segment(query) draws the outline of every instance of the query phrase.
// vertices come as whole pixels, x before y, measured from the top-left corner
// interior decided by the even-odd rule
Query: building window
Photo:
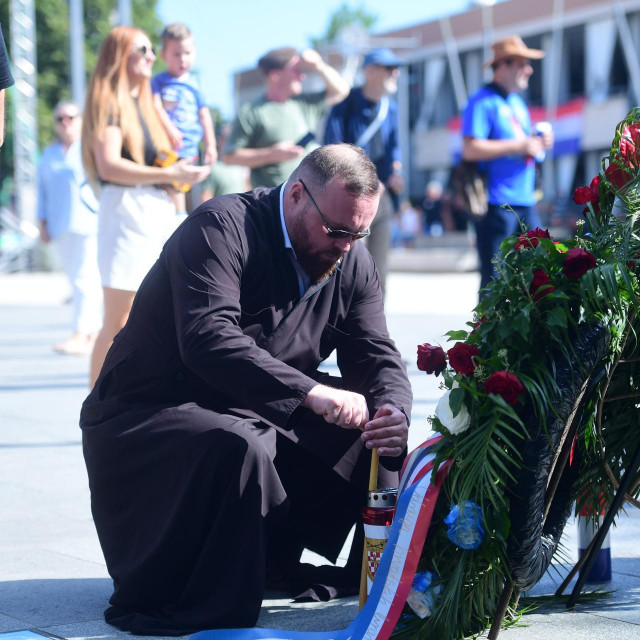
[[[538,106],[543,104],[543,85],[542,60],[530,60],[533,68],[533,73],[529,80],[529,85],[525,95],[525,101],[531,106]],[[526,44],[529,48],[538,49],[542,49],[542,35],[537,35],[526,38]]]
[[[432,126],[439,127],[445,126],[451,117],[458,115],[458,110],[453,88],[453,84],[450,72],[449,64],[441,85],[438,97],[435,103],[432,121]]]
[[[610,75],[610,95],[626,94],[629,84],[629,76],[626,62],[621,42],[619,36],[617,36],[613,56]]]
[[[424,98],[424,62],[416,62],[408,65],[407,69],[408,81],[409,107],[409,130],[412,131],[416,126],[421,116]],[[424,126],[428,126],[430,123],[423,123]]]
[[[566,99],[570,99],[583,96],[585,92],[585,38],[584,25],[579,25],[565,30],[564,35],[564,51],[565,55],[562,64],[562,69],[566,74]]]
[[[467,51],[460,54],[460,60],[464,75],[467,94],[471,95],[484,84],[485,71],[483,67],[483,51],[480,47],[476,49]]]

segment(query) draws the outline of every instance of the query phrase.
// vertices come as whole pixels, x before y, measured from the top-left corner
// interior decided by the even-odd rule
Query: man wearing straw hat
[[[82,408],[83,448],[88,471],[94,521],[115,589],[104,617],[113,625],[137,634],[178,635],[202,629],[252,626],[258,617],[265,583],[316,599],[357,593],[363,542],[355,543],[346,567],[302,565],[299,561],[304,547],[335,561],[366,500],[373,448],[380,454],[379,487],[396,486],[406,447],[412,394],[406,368],[387,330],[381,290],[374,262],[360,239],[367,236],[379,203],[379,182],[375,167],[361,148],[344,144],[323,146],[310,153],[282,186],[213,198],[196,209],[167,242],[160,257],[139,288],[127,325],[115,339],[96,384]],[[341,378],[318,372],[321,364],[335,349]]]
[[[520,220],[533,229],[541,224],[535,206],[534,188],[535,180],[535,158],[553,145],[553,134],[550,129],[540,135],[533,134],[529,110],[519,93],[527,89],[533,70],[531,60],[538,60],[544,57],[544,51],[528,48],[519,36],[513,35],[495,42],[492,46],[493,56],[483,65],[493,70],[492,82],[482,87],[470,97],[462,117],[463,160],[478,162],[480,170],[486,173],[489,205],[487,215],[476,223],[477,244],[480,262],[481,280],[480,289],[484,288],[494,273],[492,260],[504,238],[520,229]]]

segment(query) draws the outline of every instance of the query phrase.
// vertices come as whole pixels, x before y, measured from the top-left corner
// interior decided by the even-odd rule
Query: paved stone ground
[[[90,515],[88,489],[77,422],[79,407],[86,394],[88,358],[59,356],[51,350],[52,343],[67,336],[70,308],[61,304],[68,295],[63,277],[56,273],[0,275],[0,634],[28,630],[69,639],[110,639],[124,636],[101,619],[111,587]],[[387,304],[390,329],[408,365],[415,396],[411,444],[419,444],[427,434],[426,417],[431,414],[440,395],[435,379],[418,371],[414,363],[417,343],[440,341],[445,330],[463,327],[475,302],[476,274],[394,274],[390,274]],[[607,588],[617,590],[606,602],[578,606],[574,612],[546,608],[524,618],[525,626],[504,631],[501,636],[508,640],[552,638],[593,640],[638,638],[640,633],[640,551],[636,542],[640,531],[640,512],[632,510],[612,533],[614,580]],[[325,604],[292,605],[288,600],[274,598],[265,601],[259,624],[265,627],[320,631],[347,627],[358,611],[354,597]],[[576,559],[575,523],[567,525],[566,547]],[[548,576],[533,591],[537,594],[552,593],[556,587]]]

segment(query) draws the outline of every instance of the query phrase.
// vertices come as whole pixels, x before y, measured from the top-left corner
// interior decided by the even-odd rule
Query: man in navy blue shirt
[[[529,110],[518,92],[526,90],[533,71],[530,60],[544,57],[544,51],[528,48],[519,36],[511,36],[492,44],[493,56],[484,65],[493,69],[493,81],[482,87],[470,97],[462,117],[463,159],[478,163],[487,176],[488,198],[489,207],[486,216],[476,224],[477,243],[480,262],[481,279],[480,290],[487,285],[494,272],[492,259],[504,238],[519,230],[521,221],[531,228],[539,227],[540,221],[535,206],[534,188],[535,178],[535,157],[553,145],[553,135],[551,131],[541,136],[533,135]]]
[[[0,26],[0,147],[4,141],[4,90],[14,84],[14,79],[10,70],[8,57],[1,28]]]
[[[372,226],[367,246],[375,261],[382,289],[384,293],[387,268],[387,260],[391,239],[391,221],[394,210],[398,209],[397,197],[404,187],[401,156],[398,139],[398,123],[397,104],[388,97],[397,91],[397,80],[402,62],[390,49],[379,48],[369,51],[363,58],[363,73],[366,81],[362,87],[352,89],[348,97],[332,109],[327,120],[324,144],[343,142],[351,143],[363,148],[375,165],[384,191],[381,196],[378,210]]]

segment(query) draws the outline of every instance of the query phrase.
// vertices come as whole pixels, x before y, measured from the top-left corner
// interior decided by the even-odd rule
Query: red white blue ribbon
[[[381,559],[369,597],[365,605],[348,628],[332,632],[301,632],[256,628],[231,630],[227,629],[204,631],[193,634],[192,640],[383,640],[389,639],[401,614],[416,571],[441,485],[448,471],[451,461],[443,463],[433,478],[433,463],[435,456],[431,449],[441,436],[429,439],[408,456],[402,470],[396,514],[392,524],[389,539]]]

